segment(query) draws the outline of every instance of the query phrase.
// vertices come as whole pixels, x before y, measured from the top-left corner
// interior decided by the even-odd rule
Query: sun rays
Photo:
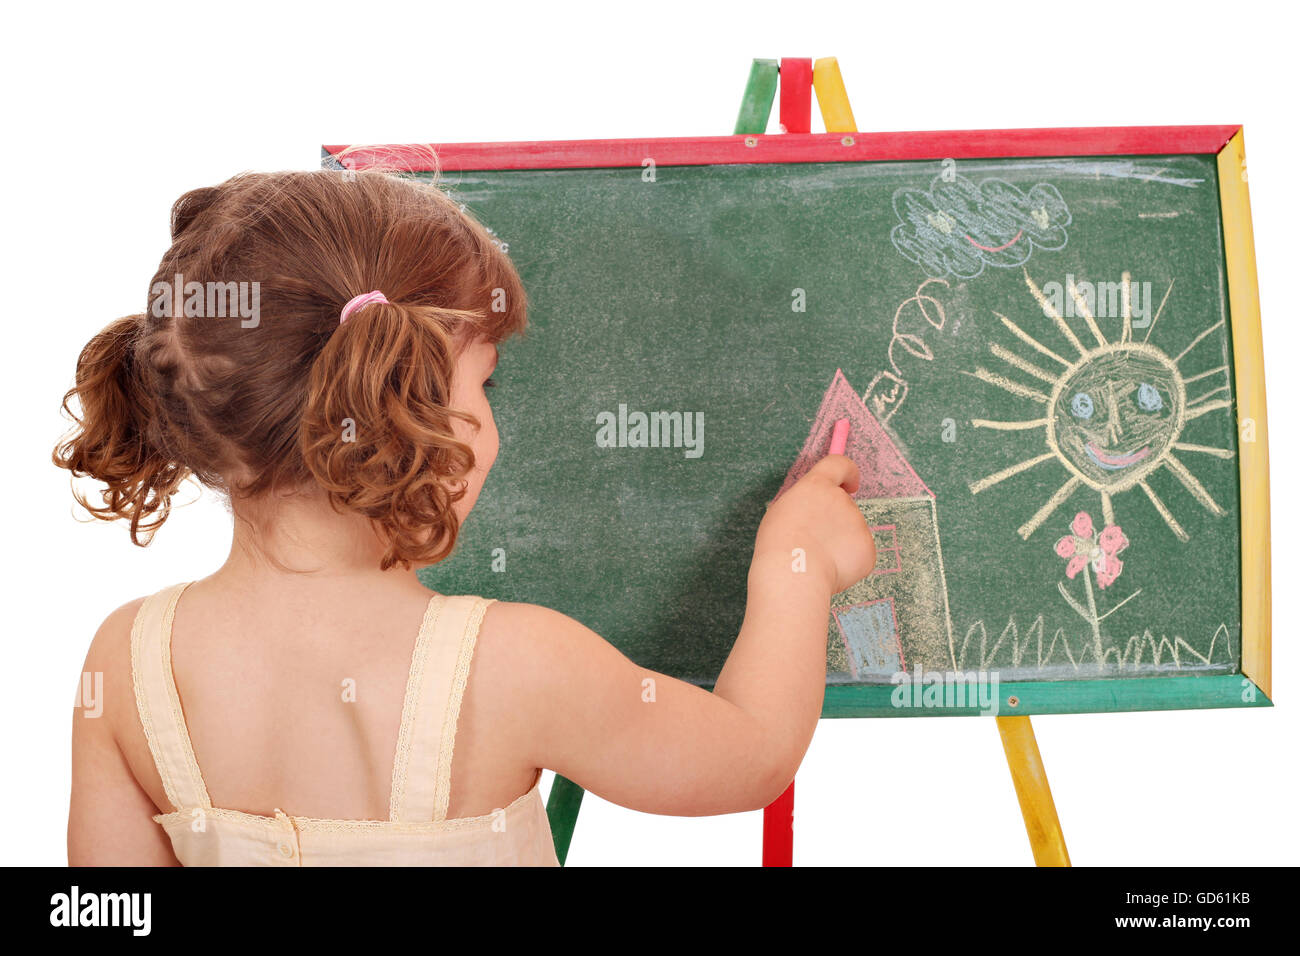
[[[1173,358],[1149,341],[1174,288],[1172,280],[1140,342],[1134,338],[1131,274],[1123,273],[1120,289],[1121,330],[1117,341],[1109,341],[1086,299],[1072,281],[1067,290],[1087,330],[1078,334],[1025,269],[1024,276],[1028,290],[1068,347],[1057,352],[1006,316],[995,312],[1003,325],[1033,356],[990,342],[989,353],[1008,367],[1004,373],[978,365],[970,375],[1019,399],[1031,412],[1021,419],[972,419],[973,427],[1006,433],[1041,432],[1044,451],[969,484],[975,495],[1025,472],[1037,471],[1054,460],[1065,468],[1066,479],[1041,503],[1017,532],[1026,540],[1081,488],[1090,488],[1099,494],[1106,524],[1115,524],[1115,497],[1137,487],[1174,535],[1185,542],[1189,535],[1146,478],[1163,468],[1206,510],[1218,516],[1226,512],[1186,464],[1190,456],[1232,459],[1234,451],[1181,440],[1185,428],[1206,414],[1232,407],[1230,374],[1226,364],[1185,376],[1179,366],[1225,325],[1223,319],[1200,332]],[[1188,386],[1199,382],[1196,398],[1188,398]]]

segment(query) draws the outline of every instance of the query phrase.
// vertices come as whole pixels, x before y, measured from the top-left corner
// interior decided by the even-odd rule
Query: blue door
[[[869,677],[890,677],[902,670],[901,656],[892,597],[880,600],[833,609],[833,613],[847,649],[852,676],[856,679],[865,679]]]

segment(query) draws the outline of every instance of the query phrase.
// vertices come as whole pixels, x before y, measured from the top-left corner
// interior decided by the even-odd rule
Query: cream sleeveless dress
[[[193,752],[171,666],[171,634],[176,604],[189,582],[169,587],[145,600],[134,621],[131,642],[133,684],[141,723],[173,812],[153,817],[164,828],[180,863],[189,866],[260,866],[559,865],[539,788],[541,772],[531,789],[504,808],[486,816],[447,819],[451,770],[458,719],[479,627],[490,601],[475,596],[432,596],[412,656],[395,757],[388,820],[333,820],[289,815],[277,809],[273,817],[213,807]]]

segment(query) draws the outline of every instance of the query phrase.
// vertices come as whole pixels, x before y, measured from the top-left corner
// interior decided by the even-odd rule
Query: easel
[[[783,133],[811,133],[811,100],[814,89],[827,132],[849,134],[858,132],[836,58],[811,58],[754,59],[733,134],[755,138],[746,144],[757,145],[756,137],[765,135],[775,95],[780,91],[779,122]],[[1070,866],[1068,853],[1029,716],[997,716],[997,724],[1036,866]],[[762,866],[792,866],[793,841],[794,781],[784,793],[764,810]],[[562,864],[566,858],[584,791],[580,786],[557,774],[546,806],[558,858]]]

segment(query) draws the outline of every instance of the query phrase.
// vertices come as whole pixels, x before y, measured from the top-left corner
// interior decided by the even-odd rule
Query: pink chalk
[[[836,455],[843,455],[846,449],[850,426],[850,419],[842,418],[835,423],[830,442],[829,454]]]

